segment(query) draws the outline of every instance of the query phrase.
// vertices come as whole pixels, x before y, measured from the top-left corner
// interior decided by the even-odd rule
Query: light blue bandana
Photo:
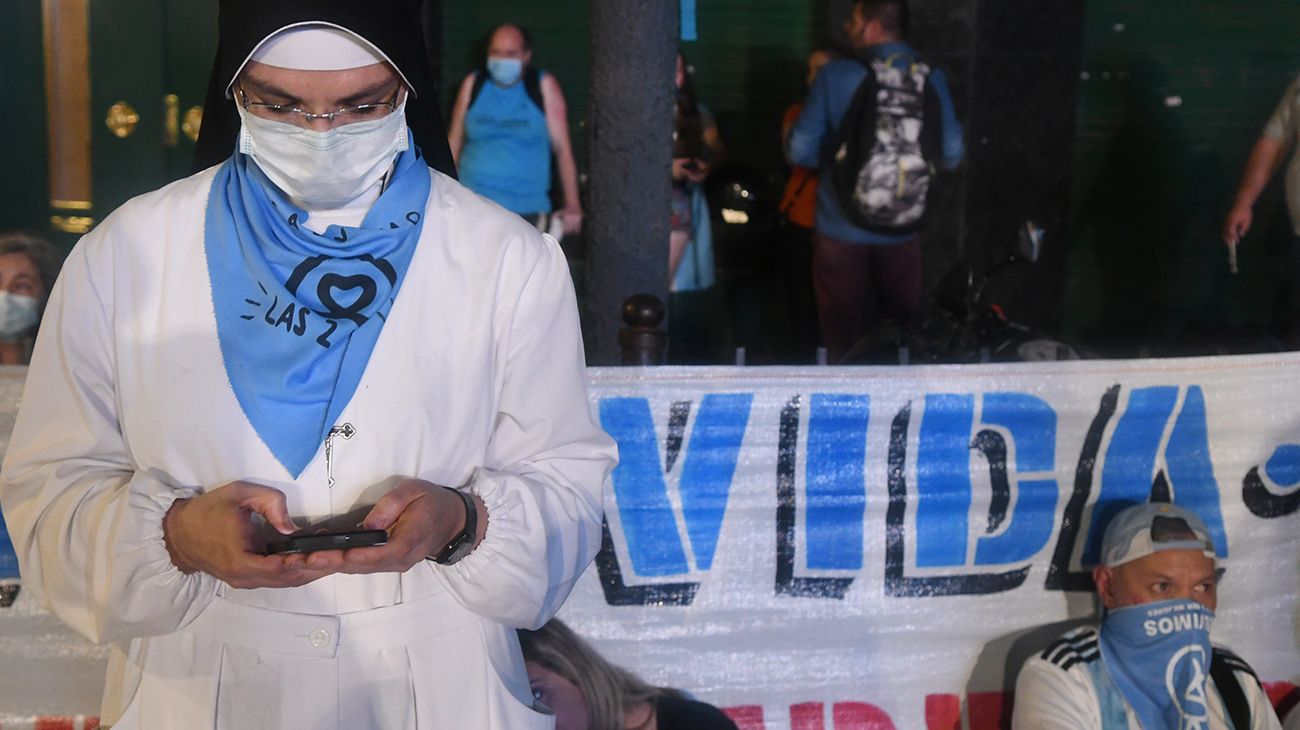
[[[1208,630],[1215,614],[1197,602],[1186,600],[1170,600],[1117,609],[1109,613],[1100,627],[1100,647],[1102,659],[1113,681],[1135,712],[1146,730],[1205,730],[1208,726],[1207,682],[1212,655]]]
[[[413,143],[396,160],[392,180],[359,227],[331,226],[321,235],[302,227],[309,214],[289,201],[244,154],[236,154],[220,168],[213,183],[206,213],[205,247],[220,346],[228,378],[239,404],[257,433],[290,474],[297,478],[312,460],[334,422],[353,395],[398,292],[419,238],[431,184],[427,165]]]

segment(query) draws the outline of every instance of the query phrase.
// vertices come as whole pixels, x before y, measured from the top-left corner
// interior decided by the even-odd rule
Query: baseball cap
[[[1201,550],[1206,557],[1216,558],[1214,545],[1202,520],[1192,511],[1171,503],[1144,503],[1127,507],[1113,517],[1106,528],[1102,541],[1101,560],[1103,566],[1114,567],[1137,560],[1158,552],[1172,550]]]

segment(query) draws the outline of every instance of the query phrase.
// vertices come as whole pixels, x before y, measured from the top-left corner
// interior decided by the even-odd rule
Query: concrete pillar
[[[679,0],[593,0],[590,4],[591,79],[588,118],[590,166],[586,221],[587,343],[588,359],[591,365],[618,365],[621,361],[619,338],[624,300],[635,294],[651,294],[667,302],[673,108],[673,76],[679,24]]]

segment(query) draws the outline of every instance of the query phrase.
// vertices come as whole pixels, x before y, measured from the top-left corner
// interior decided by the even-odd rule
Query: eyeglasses
[[[331,112],[319,113],[311,113],[297,106],[251,101],[242,86],[237,87],[243,107],[264,117],[281,121],[296,122],[306,125],[317,119],[323,119],[333,123],[336,119],[341,125],[385,116],[395,110],[401,93],[400,86],[389,101],[356,105],[343,106]]]

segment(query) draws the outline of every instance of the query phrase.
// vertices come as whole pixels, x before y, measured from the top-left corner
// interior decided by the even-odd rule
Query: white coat
[[[0,482],[0,501],[19,559],[25,588],[41,596],[49,609],[91,641],[113,643],[101,721],[116,728],[549,728],[553,720],[534,709],[512,627],[537,627],[554,614],[600,545],[602,487],[616,459],[614,444],[591,420],[573,290],[564,256],[555,241],[436,171],[417,251],[362,379],[336,424],[352,423],[355,434],[334,442],[334,488],[327,487],[323,446],[299,479],[292,478],[258,437],[237,403],[222,364],[203,244],[204,211],[214,169],[127,202],[76,246],[50,298]],[[161,519],[173,501],[241,479],[281,489],[300,524],[367,509],[400,478],[413,476],[480,494],[490,516],[485,537],[475,551],[451,567],[425,562],[402,574],[334,575],[295,589],[236,590],[203,573],[184,575],[171,564],[162,540]]]

